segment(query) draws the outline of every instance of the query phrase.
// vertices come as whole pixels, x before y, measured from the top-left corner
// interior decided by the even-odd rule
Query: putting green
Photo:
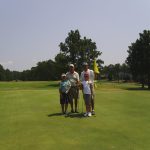
[[[102,82],[97,82],[95,105],[96,115],[91,117],[83,117],[81,113],[82,109],[85,110],[83,103],[82,95],[80,92],[79,107],[79,114],[72,114],[67,117],[60,115],[60,108],[58,92],[58,82],[0,82],[0,150],[57,150],[61,149],[70,150],[118,150],[150,150],[150,110],[149,112],[150,104],[150,91],[146,90],[140,90],[139,85],[130,83],[116,83]]]

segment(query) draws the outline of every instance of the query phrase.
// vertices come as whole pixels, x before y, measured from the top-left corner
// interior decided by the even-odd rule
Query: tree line
[[[11,80],[18,81],[18,80],[25,81],[40,81],[55,80],[59,80],[62,73],[63,72],[67,72],[68,70],[68,66],[65,67],[67,68],[63,68],[62,69],[61,64],[55,63],[57,62],[50,60],[46,60],[48,61],[38,62],[36,67],[33,67],[29,70],[25,70],[21,72],[15,71],[11,71],[8,69],[5,70],[1,64],[0,67],[0,81],[13,81]],[[121,80],[127,81],[132,80],[132,76],[128,66],[124,63],[125,64],[114,64],[116,65],[110,64],[110,65],[99,68],[100,72],[99,76],[98,74],[98,79],[107,79],[110,81],[117,80],[118,82]],[[76,70],[78,71],[77,67]]]
[[[94,43],[91,39],[84,37],[82,39],[78,29],[74,31],[71,30],[68,35],[64,42],[59,43],[60,52],[55,56],[54,60],[49,59],[49,60],[38,62],[36,67],[33,67],[29,70],[25,70],[21,72],[15,71],[11,71],[8,69],[4,69],[2,65],[0,65],[0,81],[10,81],[14,80],[31,81],[36,81],[55,80],[59,80],[61,73],[68,71],[68,65],[71,63],[75,64],[76,70],[80,73],[82,70],[82,63],[87,61],[91,69],[93,68],[93,61],[96,59],[100,72],[99,78],[104,78],[110,80],[123,80],[127,81],[132,80],[141,83],[143,88],[147,84],[150,90],[150,30],[144,30],[143,33],[139,33],[139,38],[133,43],[129,46],[127,52],[128,52],[128,56],[123,64],[111,64],[107,66],[103,66],[104,61],[100,59],[102,52],[98,50],[95,42]]]

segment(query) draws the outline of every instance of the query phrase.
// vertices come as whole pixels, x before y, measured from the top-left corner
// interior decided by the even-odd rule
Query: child
[[[89,75],[90,74],[86,73],[84,75],[84,81],[81,82],[81,86],[83,94],[84,102],[85,100],[86,109],[86,113],[83,115],[86,116],[90,117],[91,115],[91,97],[93,94],[93,85],[91,81],[89,79]]]
[[[59,89],[60,97],[60,102],[62,110],[62,114],[67,114],[67,111],[69,99],[69,94],[68,93],[71,87],[71,85],[70,81],[66,79],[66,74],[63,73],[61,76],[61,80]]]

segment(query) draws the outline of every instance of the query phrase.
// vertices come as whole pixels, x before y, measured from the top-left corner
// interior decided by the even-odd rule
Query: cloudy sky
[[[37,62],[52,59],[59,53],[59,43],[64,41],[70,31],[78,29],[80,33],[82,38],[85,36],[92,39],[93,42],[96,42],[97,48],[103,53],[100,57],[106,65],[110,64],[123,63],[128,55],[127,52],[128,46],[138,38],[139,38],[139,33],[142,33],[144,29],[149,30],[150,28],[150,0],[0,0],[0,64],[2,64],[5,69],[15,70],[20,71],[28,69],[36,65]]]

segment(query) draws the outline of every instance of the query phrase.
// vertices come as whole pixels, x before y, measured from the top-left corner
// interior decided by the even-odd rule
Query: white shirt
[[[83,93],[86,94],[91,94],[91,87],[89,87],[93,84],[92,83],[91,81],[82,81],[83,89]]]
[[[78,73],[74,71],[74,73],[68,72],[66,73],[66,77],[70,82],[72,87],[73,86],[77,86],[77,84],[79,81],[79,74]]]

